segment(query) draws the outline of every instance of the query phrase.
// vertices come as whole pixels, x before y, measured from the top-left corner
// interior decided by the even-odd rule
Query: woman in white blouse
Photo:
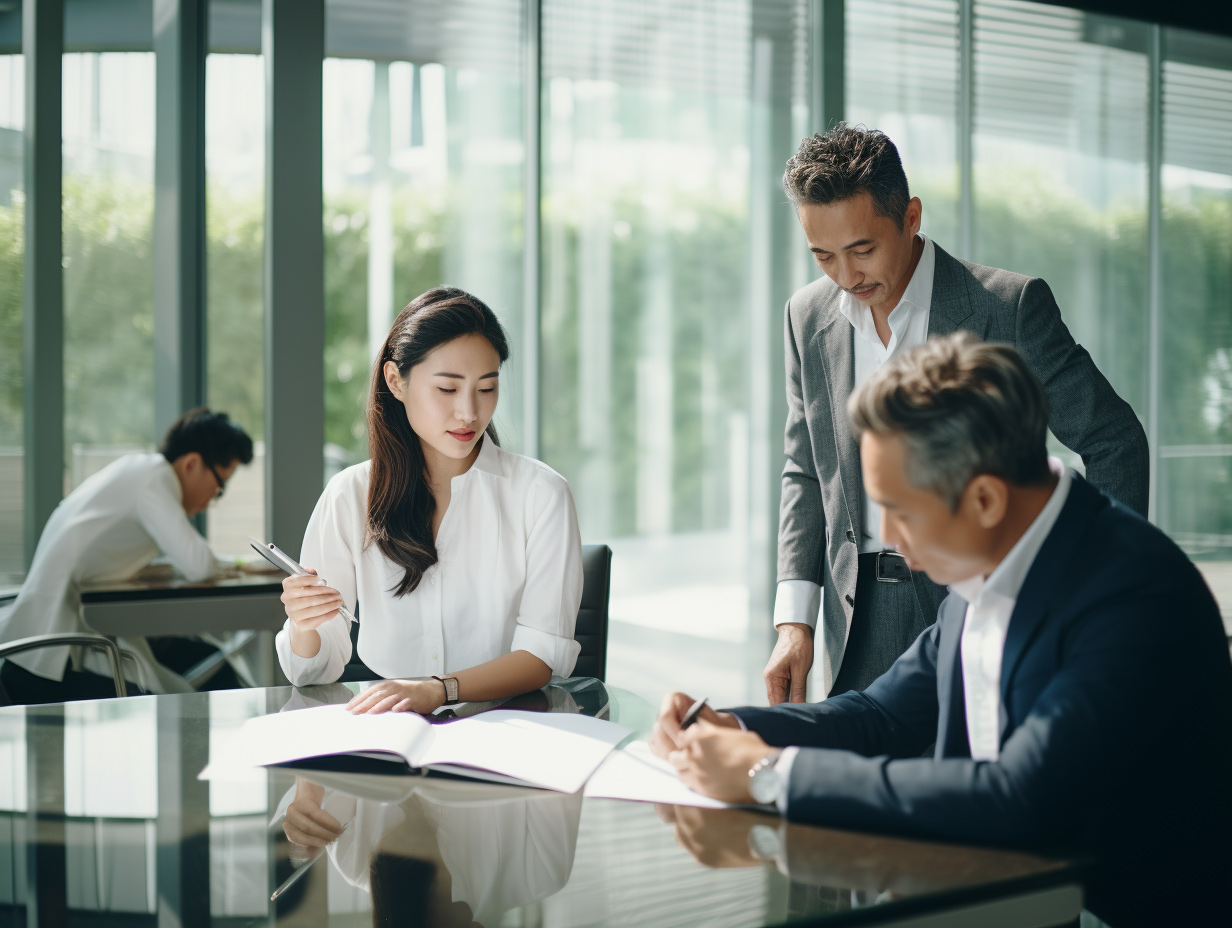
[[[498,699],[535,689],[571,672],[580,648],[573,638],[582,585],[580,536],[572,497],[566,481],[543,463],[500,449],[491,421],[497,404],[500,365],[509,357],[506,337],[494,313],[480,300],[458,289],[439,287],[420,295],[397,316],[374,368],[367,408],[370,460],[342,471],[329,482],[306,529],[300,560],[319,577],[291,576],[283,581],[287,621],[276,639],[281,667],[295,686],[335,682],[352,654],[348,622],[338,607],[359,608],[358,652],[365,664],[386,679],[357,695],[349,705],[354,712],[409,711],[428,713],[453,702]]]

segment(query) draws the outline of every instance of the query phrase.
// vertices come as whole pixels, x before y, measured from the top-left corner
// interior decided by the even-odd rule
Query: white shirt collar
[[[922,233],[916,234],[923,242],[923,253],[900,300],[887,318],[891,329],[891,339],[885,350],[892,353],[911,319],[919,313],[929,314],[935,271],[935,247],[930,238]],[[867,307],[848,292],[844,291],[839,302],[839,310],[851,324],[858,336],[881,348],[880,338],[877,334],[871,311]]]
[[[496,443],[490,440],[490,436],[485,433],[481,440],[479,453],[471,467],[466,473],[477,470],[497,476],[505,476],[500,457],[500,450]]]
[[[1058,483],[1042,510],[1001,562],[987,578],[980,575],[952,584],[951,589],[970,604],[982,596],[994,594],[1016,602],[1024,581],[1040,549],[1054,526],[1067,498],[1072,482],[1072,473],[1059,459],[1049,456],[1050,470],[1058,476]]]

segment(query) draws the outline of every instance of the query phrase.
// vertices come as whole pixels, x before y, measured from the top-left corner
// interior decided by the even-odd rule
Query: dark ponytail
[[[509,358],[507,338],[495,314],[481,300],[455,287],[437,287],[415,298],[397,317],[374,364],[367,408],[368,441],[371,461],[367,522],[367,543],[375,543],[386,557],[406,570],[393,594],[400,597],[416,589],[425,571],[439,560],[430,526],[436,503],[426,479],[426,465],[420,441],[411,428],[402,402],[390,392],[384,373],[385,362],[393,361],[404,381],[413,367],[438,346],[464,335],[481,334],[492,344],[502,363]],[[489,423],[483,440],[500,444],[493,424]]]

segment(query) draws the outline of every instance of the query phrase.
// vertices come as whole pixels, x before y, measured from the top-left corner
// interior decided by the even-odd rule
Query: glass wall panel
[[[751,331],[766,324],[764,295],[751,290],[770,271],[752,264],[754,219],[765,235],[789,208],[779,191],[765,216],[752,216],[751,165],[760,163],[771,188],[786,156],[757,154],[773,143],[765,130],[778,124],[793,149],[791,103],[799,98],[807,18],[798,2],[714,3],[547,0],[543,7],[543,144],[541,444],[544,459],[568,477],[576,499],[584,540],[614,547],[608,677],[657,699],[668,680],[724,701],[749,699],[762,685],[746,672],[748,644],[765,641],[750,625],[749,564],[769,553],[751,542],[749,505],[751,376],[768,377],[763,359],[753,357]],[[758,388],[782,392],[777,379]],[[757,102],[787,109],[776,116]]]
[[[923,204],[922,230],[953,254],[959,250],[959,168],[957,119],[959,103],[959,29],[957,0],[847,0],[845,51],[846,111],[848,123],[878,129],[889,135],[900,151],[913,195],[920,197]]]
[[[264,63],[261,54],[215,53],[207,56],[206,121],[207,220],[207,405],[229,413],[255,440],[254,461],[231,477],[225,497],[210,508],[207,521],[209,542],[216,552],[227,554],[248,553],[247,536],[264,537],[264,248],[264,184],[265,154]]]
[[[24,58],[17,54],[0,54],[0,587],[16,583],[23,568],[23,384],[22,369],[24,225],[23,170],[24,90]]]
[[[1161,177],[1163,201],[1160,412],[1157,522],[1197,561],[1219,601],[1232,635],[1232,40],[1166,29],[1163,80],[1164,163]]]
[[[154,56],[152,52],[83,52],[63,56],[63,232],[64,252],[66,492],[122,454],[151,448],[155,441],[153,398],[153,271],[151,242],[154,192]]]
[[[523,174],[523,5],[521,0],[475,0],[375,6],[359,0],[328,0],[326,7],[326,60],[324,68],[324,150],[326,334],[325,361],[327,472],[367,458],[363,410],[372,359],[396,313],[422,291],[444,283],[460,287],[485,300],[499,316],[509,336],[512,357],[502,373],[500,403],[495,420],[505,446],[517,451],[521,443],[522,399]]]
[[[1018,0],[993,0],[975,3],[974,88],[974,198],[973,261],[1046,279],[1072,334],[1089,352],[1120,395],[1144,418],[1148,407],[1147,152],[1149,74],[1146,24]],[[1080,467],[1075,455],[1066,458]]]

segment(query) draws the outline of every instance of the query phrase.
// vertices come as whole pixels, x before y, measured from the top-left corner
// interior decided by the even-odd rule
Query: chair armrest
[[[0,660],[22,652],[47,647],[74,646],[84,646],[102,650],[108,657],[118,698],[128,695],[121,665],[120,649],[114,641],[101,635],[78,633],[51,633],[19,639],[0,646]]]

